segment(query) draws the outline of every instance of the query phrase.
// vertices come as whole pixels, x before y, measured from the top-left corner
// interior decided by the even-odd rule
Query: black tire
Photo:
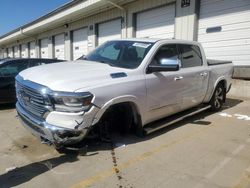
[[[224,84],[218,84],[217,87],[216,87],[212,97],[210,101],[211,109],[213,111],[217,111],[221,110],[222,107],[224,102],[225,102],[226,95],[226,91],[224,86],[222,85]]]
[[[141,116],[139,115],[137,115],[137,121],[138,121],[136,125],[132,126],[135,128],[135,132],[136,136],[141,138],[145,136],[145,133],[141,123]]]

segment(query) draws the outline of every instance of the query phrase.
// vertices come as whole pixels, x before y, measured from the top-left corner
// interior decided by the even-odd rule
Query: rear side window
[[[186,68],[193,67],[202,66],[202,56],[199,47],[194,45],[189,45],[181,44],[177,46],[179,46],[179,50],[181,55],[182,63],[182,68]]]

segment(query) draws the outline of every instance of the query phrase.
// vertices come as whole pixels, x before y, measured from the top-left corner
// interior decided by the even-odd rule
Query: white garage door
[[[88,51],[88,43],[87,36],[88,38],[87,32],[87,28],[83,28],[85,29],[81,29],[73,31],[73,43],[72,48],[73,46],[73,59],[75,60],[82,56],[82,55],[86,55]]]
[[[27,48],[28,48],[27,44],[22,44],[21,47],[21,57],[23,58],[27,58],[28,56],[28,52]]]
[[[65,58],[65,39],[64,34],[59,34],[61,35],[56,35],[54,38],[54,54],[55,58],[64,60]]]
[[[201,0],[200,16],[199,25],[199,32],[198,39],[204,46],[207,57],[210,58],[222,60],[232,60],[235,65],[243,65],[250,64],[250,0]]]
[[[0,58],[4,58],[4,50],[0,49]]]
[[[19,48],[20,47],[16,46],[14,48],[14,56],[15,58],[19,58],[20,56],[19,52]]]
[[[122,38],[121,37],[121,19],[117,19],[115,20],[109,21],[104,23],[98,24],[98,45],[99,45],[109,40],[118,39]]]
[[[3,52],[3,58],[7,58],[8,56],[7,49],[4,49]]]
[[[13,58],[14,57],[13,50],[12,48],[8,48],[8,57]]]
[[[46,39],[41,39],[40,44],[40,54],[41,58],[48,58],[48,38],[44,38]]]
[[[136,37],[139,38],[172,38],[174,37],[175,13],[175,5],[168,5],[170,6],[165,6],[160,8],[156,8],[151,10],[142,12],[143,13],[138,13],[136,17]]]
[[[29,54],[30,58],[36,58],[36,43],[34,42],[30,42],[29,47]]]

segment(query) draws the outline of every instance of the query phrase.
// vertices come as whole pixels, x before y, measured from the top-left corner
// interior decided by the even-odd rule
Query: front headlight
[[[75,112],[88,111],[90,108],[92,103],[93,95],[90,93],[72,93],[64,92],[62,93],[58,92],[60,93],[55,93],[52,98],[53,98],[54,107],[56,111],[67,112]]]

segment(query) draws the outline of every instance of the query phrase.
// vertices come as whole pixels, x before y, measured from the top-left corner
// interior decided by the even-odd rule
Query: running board
[[[211,105],[204,106],[204,104],[202,107],[198,107],[192,108],[188,110],[184,111],[163,119],[164,120],[160,120],[152,124],[151,123],[144,128],[144,132],[146,135],[152,133],[168,126],[183,120],[186,118],[194,115],[204,111],[212,107],[211,106]]]

